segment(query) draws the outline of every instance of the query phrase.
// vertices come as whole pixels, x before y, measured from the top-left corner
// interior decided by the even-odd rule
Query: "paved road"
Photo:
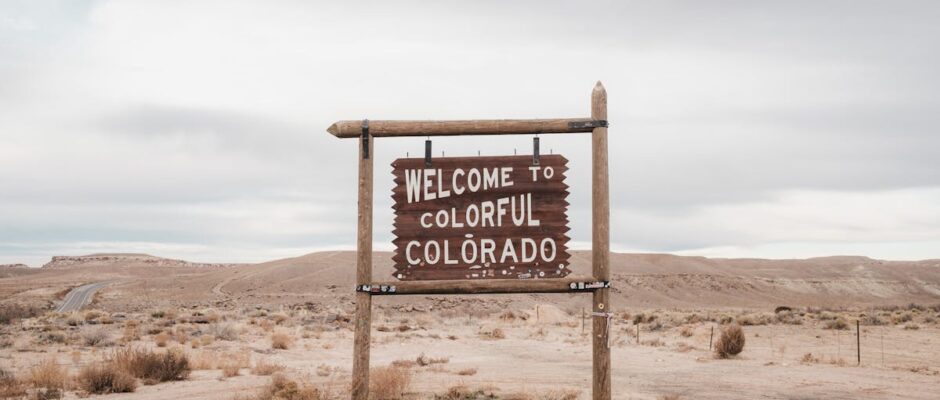
[[[65,297],[63,302],[57,309],[58,312],[67,312],[80,310],[84,306],[91,302],[96,291],[108,285],[110,282],[104,281],[106,282],[98,282],[85,285],[72,289]]]

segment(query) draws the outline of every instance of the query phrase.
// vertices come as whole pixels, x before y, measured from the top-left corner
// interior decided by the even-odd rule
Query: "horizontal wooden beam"
[[[552,293],[591,292],[596,289],[610,286],[608,281],[597,281],[591,277],[570,277],[559,279],[491,279],[469,280],[439,280],[417,281],[374,282],[369,285],[357,285],[357,291],[370,293],[374,295],[417,295],[440,294],[490,294],[531,293]]]
[[[373,137],[445,136],[472,135],[550,134],[559,133],[581,133],[592,132],[595,127],[608,125],[606,121],[598,121],[588,118],[576,118],[572,119],[537,119],[515,120],[462,120],[440,121],[394,120],[368,120],[368,134]],[[326,130],[338,138],[358,138],[362,136],[363,120],[357,120],[337,121]]]

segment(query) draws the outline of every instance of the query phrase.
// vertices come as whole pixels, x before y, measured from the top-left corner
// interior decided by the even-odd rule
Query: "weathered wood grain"
[[[604,281],[609,280],[609,188],[607,127],[593,129],[592,138],[592,261],[594,278]],[[609,336],[611,327],[608,326],[610,319],[602,315],[613,312],[609,303],[609,289],[603,288],[593,292],[592,342],[593,358],[593,382],[592,395],[594,400],[611,400],[611,382]],[[606,120],[607,116],[607,94],[602,84],[598,81],[592,92],[591,111],[592,118]]]
[[[533,160],[531,156],[463,157],[436,158],[428,168],[423,158],[398,159],[392,163],[395,186],[392,192],[396,217],[393,223],[396,251],[393,257],[395,269],[393,277],[402,280],[507,279],[563,278],[569,274],[567,244],[568,240],[567,195],[568,186],[564,183],[567,159],[560,155],[541,156],[537,177],[533,181]],[[507,243],[519,254],[524,238],[534,240],[538,245],[547,238],[554,243],[554,259],[537,259],[529,261],[497,258],[485,260],[474,260],[473,254],[480,251],[479,240],[494,240],[500,253]],[[516,202],[516,217],[523,215],[539,221],[537,226],[514,224],[511,205],[506,206],[506,213],[498,226],[470,226],[468,208],[479,207],[485,202],[509,197]],[[449,197],[409,202],[405,173],[432,170],[445,179],[435,180],[431,192],[448,192]],[[492,187],[471,193],[466,180],[471,169],[492,171],[502,167],[513,169],[506,174],[512,185]],[[421,250],[431,242],[441,255],[435,262],[413,262],[422,255]],[[443,227],[436,223],[439,212],[444,213],[448,223]],[[458,168],[465,172],[456,182],[452,178]],[[421,248],[413,247],[409,251],[408,244],[413,241],[421,242]],[[458,227],[451,224],[454,219],[465,226]],[[550,177],[543,174],[548,168],[552,171]],[[457,262],[446,265],[444,258]],[[465,191],[458,195],[455,189],[461,189]]]
[[[474,135],[544,134],[592,132],[592,125],[597,123],[589,118],[566,118],[568,119],[476,120],[428,121],[408,120],[369,120],[369,132],[372,137],[438,136]],[[326,131],[340,138],[355,138],[360,136],[362,131],[362,120],[346,120],[335,122]]]
[[[372,249],[373,227],[373,156],[374,140],[367,140],[369,158],[363,158],[362,148],[364,144],[361,138],[357,149],[359,153],[358,212],[357,245],[357,269],[356,278],[357,284],[369,284],[372,280]],[[371,322],[371,296],[367,293],[356,293],[355,331],[351,396],[354,400],[368,400],[369,396],[370,346]]]

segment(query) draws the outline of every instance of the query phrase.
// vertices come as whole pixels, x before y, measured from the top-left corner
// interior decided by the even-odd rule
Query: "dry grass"
[[[246,398],[236,397],[239,400],[329,400],[337,397],[328,390],[316,386],[304,381],[298,382],[290,379],[281,374],[273,375],[269,384],[262,388],[254,395]]]
[[[446,357],[436,358],[427,357],[423,352],[416,358],[415,363],[420,366],[426,366],[436,364],[444,364],[449,362],[449,358]]]
[[[285,366],[281,364],[265,361],[267,360],[259,360],[254,366],[251,370],[252,374],[262,376],[268,376],[272,375],[277,372],[283,371],[285,368]]]
[[[819,362],[821,360],[817,357],[816,357],[811,353],[806,353],[801,357],[800,362],[803,363],[808,364],[812,363],[814,364]]]
[[[225,362],[221,365],[222,377],[225,378],[234,377],[240,375],[240,371],[241,369],[238,364],[229,362]]]
[[[239,332],[236,326],[231,323],[212,323],[207,327],[206,331],[216,339],[226,341],[235,341],[239,339]],[[207,343],[203,343],[203,345],[207,345]]]
[[[138,378],[142,379],[145,384],[153,384],[161,382],[184,380],[188,378],[191,368],[188,356],[180,351],[170,350],[160,353],[148,350],[129,347],[117,350],[111,355],[110,361],[123,370]]]
[[[370,376],[369,383],[371,398],[378,400],[384,400],[401,399],[410,388],[413,375],[412,369],[392,365],[385,367],[375,368],[370,371]]]
[[[120,393],[134,392],[137,386],[137,381],[133,376],[122,370],[112,363],[103,363],[99,364],[94,364],[83,367],[76,379],[78,388],[89,394],[97,394]]]
[[[0,398],[6,399],[7,398],[19,398],[27,396],[27,389],[25,384],[18,379],[11,373],[0,368]]]
[[[494,400],[498,398],[496,395],[491,392],[486,391],[482,389],[472,390],[463,385],[457,385],[449,388],[445,393],[439,394],[435,394],[432,398],[435,400]]]
[[[154,336],[154,343],[155,343],[157,347],[166,347],[167,344],[169,340],[169,336],[166,332],[162,332]]]
[[[467,368],[461,370],[457,372],[458,375],[465,376],[472,376],[477,374],[478,370],[475,368]]]
[[[87,346],[104,346],[110,344],[110,335],[109,331],[105,328],[96,328],[94,329],[87,329],[83,331],[81,335],[83,343]]]
[[[718,339],[715,344],[715,353],[718,358],[730,358],[735,356],[743,351],[746,341],[743,329],[738,325],[729,325],[722,328]]]
[[[48,392],[51,391],[56,391],[60,392],[64,390],[69,380],[68,371],[64,366],[58,364],[54,358],[50,358],[42,361],[27,372],[25,382],[34,388],[43,389]]]
[[[506,337],[505,332],[500,328],[493,328],[495,329],[480,332],[480,336],[485,339],[494,340],[505,339]]]
[[[293,341],[291,336],[285,333],[275,333],[271,335],[271,348],[276,349],[287,350],[292,345]]]
[[[845,319],[841,317],[838,317],[834,319],[828,320],[824,326],[824,329],[843,330],[849,330],[849,325]]]
[[[693,336],[695,328],[691,325],[684,325],[680,328],[679,332],[682,337],[689,337]]]
[[[0,325],[8,325],[17,320],[35,317],[43,313],[45,311],[38,307],[13,304],[0,304]]]

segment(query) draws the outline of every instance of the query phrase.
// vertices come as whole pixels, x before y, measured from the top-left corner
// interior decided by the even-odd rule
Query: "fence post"
[[[711,326],[711,331],[709,343],[709,351],[712,351],[712,347],[714,332],[714,325]]]
[[[857,335],[857,365],[860,365],[860,324],[859,320],[856,321]]]

